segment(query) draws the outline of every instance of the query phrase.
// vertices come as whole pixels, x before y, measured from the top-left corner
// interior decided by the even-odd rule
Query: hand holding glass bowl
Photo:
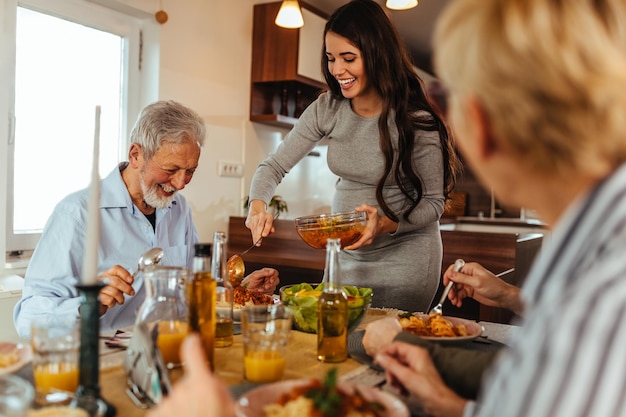
[[[303,283],[292,285],[284,286],[279,289],[282,304],[293,312],[293,326],[297,330],[309,333],[317,333],[318,313],[318,301],[323,289],[323,283],[318,284]],[[348,299],[348,332],[354,330],[361,322],[372,302],[373,292],[371,288],[348,286],[343,286],[342,288]]]
[[[307,216],[296,218],[294,221],[297,232],[303,241],[315,249],[325,249],[328,238],[338,238],[342,249],[358,241],[367,224],[367,213],[354,211],[344,213],[330,213]]]

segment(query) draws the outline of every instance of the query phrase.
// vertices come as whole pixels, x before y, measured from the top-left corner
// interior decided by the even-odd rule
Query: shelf
[[[284,128],[292,128],[298,119],[293,117],[286,116],[278,114],[259,114],[255,115],[250,115],[250,121],[255,122],[262,123],[279,127]]]
[[[272,3],[258,4],[254,6],[252,59],[251,72],[251,90],[249,120],[255,122],[291,129],[302,112],[326,87],[318,63],[319,49],[327,16],[305,2],[301,2],[306,24],[302,29],[287,29],[276,26],[274,20],[281,4],[280,0]]]
[[[322,90],[318,82],[309,84],[299,81],[281,81],[277,82],[258,82],[252,83],[251,90],[250,114],[249,121],[263,123],[281,127],[290,128],[294,125],[302,111],[315,100]]]

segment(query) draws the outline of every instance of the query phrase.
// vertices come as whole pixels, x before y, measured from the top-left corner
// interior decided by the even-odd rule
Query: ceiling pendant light
[[[387,8],[395,10],[404,10],[412,8],[417,6],[418,4],[418,0],[387,0],[386,5]]]
[[[293,29],[294,28],[301,28],[304,24],[303,17],[301,11],[300,6],[297,0],[283,0],[275,21],[276,25],[281,27]]]

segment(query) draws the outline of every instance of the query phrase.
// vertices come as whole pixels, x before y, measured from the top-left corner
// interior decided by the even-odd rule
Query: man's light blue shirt
[[[14,314],[15,327],[21,338],[29,338],[31,323],[36,320],[51,323],[77,318],[80,303],[76,286],[82,274],[88,215],[87,205],[89,190],[84,189],[67,196],[56,206],[45,227],[41,238],[34,252],[26,273],[22,298],[15,307]],[[170,207],[156,210],[155,230],[147,218],[133,203],[120,173],[128,164],[122,163],[101,181],[100,211],[101,227],[98,254],[98,275],[116,264],[120,265],[132,273],[136,268],[140,256],[150,248],[159,247],[164,249],[164,254],[161,265],[192,267],[194,247],[198,240],[190,209],[184,197],[178,192]],[[146,294],[141,273],[133,284],[135,296],[125,296],[125,302],[108,310],[100,319],[101,330],[117,329],[132,325]]]

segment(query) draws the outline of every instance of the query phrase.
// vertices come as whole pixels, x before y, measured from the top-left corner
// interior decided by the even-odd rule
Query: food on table
[[[241,286],[234,288],[233,303],[233,308],[242,308],[246,306],[255,305],[268,305],[273,304],[273,297],[269,295],[256,291],[249,290]]]
[[[378,402],[368,402],[356,388],[353,393],[348,393],[337,386],[337,368],[332,368],[327,374],[323,382],[314,378],[309,385],[295,387],[289,392],[281,396],[276,404],[267,405],[264,409],[266,417],[288,417],[292,416],[307,417],[374,417],[383,415],[385,409],[383,405]]]
[[[2,349],[0,352],[0,368],[5,368],[11,366],[19,361],[18,349],[16,345],[8,345],[7,343],[6,349]]]
[[[409,313],[399,315],[399,321],[402,327],[403,331],[407,331],[422,337],[458,337],[467,336],[468,334],[465,324],[455,325],[440,315],[431,315],[420,317],[415,316]]]
[[[341,242],[341,248],[351,245],[359,239],[367,223],[367,216],[365,212],[348,212],[350,213],[324,214],[302,217],[295,219],[296,230],[301,238],[310,246],[317,249],[325,249],[328,238],[339,238]]]
[[[298,330],[310,333],[317,333],[317,314],[318,301],[323,289],[323,284],[300,283],[295,285],[287,286],[280,288],[281,299],[284,304],[292,310],[294,327]],[[348,331],[354,329],[360,322],[364,316],[367,309],[371,303],[373,294],[372,288],[349,286],[343,286],[342,288],[348,299]]]

